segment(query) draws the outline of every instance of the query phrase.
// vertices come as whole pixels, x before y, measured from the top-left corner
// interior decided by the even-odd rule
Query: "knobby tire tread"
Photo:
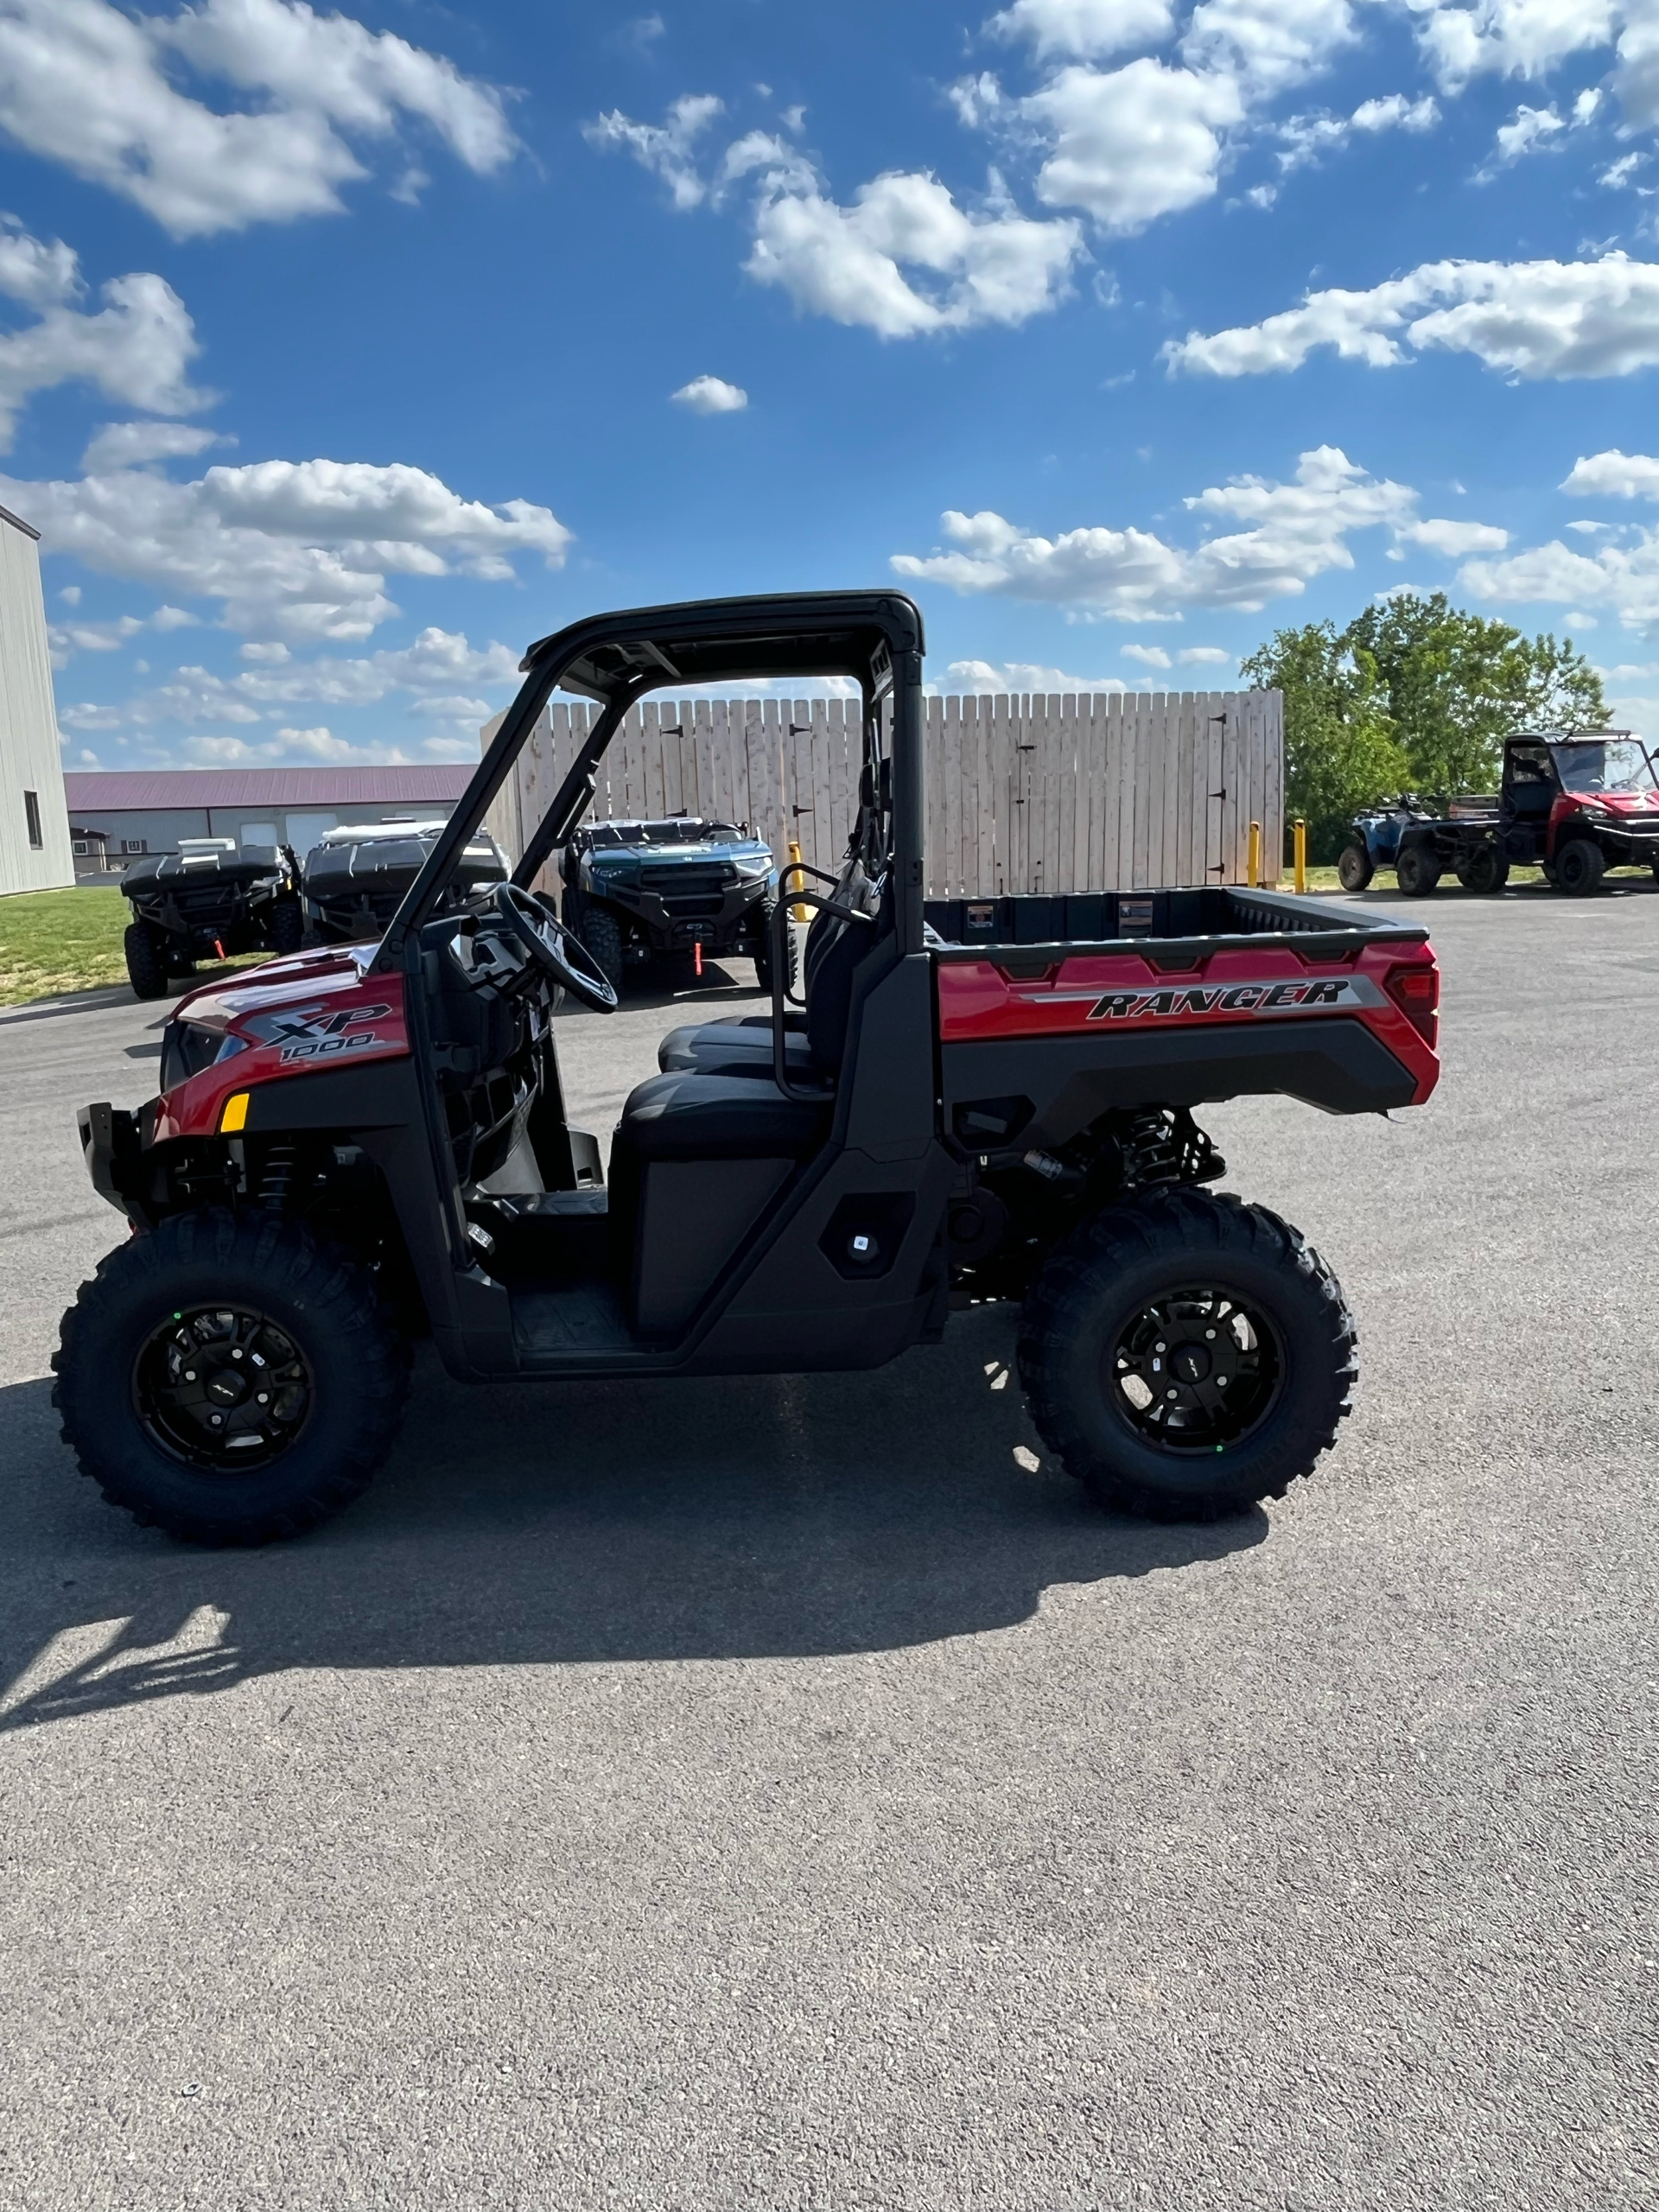
[[[143,1527],[164,1527],[189,1541],[209,1547],[260,1544],[303,1534],[348,1505],[365,1491],[397,1437],[410,1382],[409,1343],[389,1318],[369,1274],[334,1245],[320,1243],[307,1225],[282,1217],[219,1207],[175,1216],[106,1254],[61,1318],[59,1348],[52,1356],[54,1407],[60,1415],[61,1439],[107,1502],[128,1512]],[[272,1287],[306,1302],[321,1341],[351,1343],[357,1362],[353,1389],[359,1419],[337,1459],[288,1507],[252,1523],[156,1511],[138,1491],[139,1478],[123,1473],[121,1459],[142,1447],[135,1423],[78,1420],[72,1389],[82,1336],[118,1324],[120,1311],[141,1274],[155,1287],[174,1267],[188,1268],[203,1262],[223,1272],[245,1263]]]
[[[1109,1207],[1081,1224],[1042,1268],[1021,1310],[1016,1369],[1039,1434],[1060,1464],[1107,1505],[1160,1521],[1214,1521],[1266,1498],[1283,1498],[1293,1482],[1310,1476],[1352,1409],[1352,1391],[1357,1378],[1357,1328],[1334,1272],[1297,1230],[1271,1211],[1228,1194],[1170,1188],[1154,1192],[1135,1204]],[[1082,1332],[1079,1325],[1066,1328],[1066,1306],[1106,1276],[1118,1275],[1140,1262],[1183,1248],[1192,1255],[1195,1277],[1202,1277],[1202,1260],[1225,1252],[1242,1253],[1294,1274],[1316,1292],[1325,1324],[1325,1344],[1313,1349],[1328,1401],[1320,1417],[1319,1440],[1268,1486],[1206,1498],[1174,1497],[1117,1471],[1103,1470],[1063,1386],[1066,1351]]]

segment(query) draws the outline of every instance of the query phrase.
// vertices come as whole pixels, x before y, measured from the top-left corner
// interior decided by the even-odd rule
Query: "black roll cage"
[[[884,590],[783,594],[689,602],[589,617],[531,645],[520,664],[526,678],[388,930],[372,966],[379,973],[406,968],[425,924],[435,915],[459,862],[556,687],[596,700],[602,711],[512,873],[512,881],[526,889],[556,849],[573,834],[594,795],[600,763],[629,709],[647,692],[690,685],[838,674],[858,681],[862,702],[866,769],[870,791],[891,804],[898,950],[902,955],[923,950],[923,847],[925,813],[922,711],[923,621],[916,604],[902,593]],[[880,702],[890,690],[893,701],[890,766],[883,775],[880,758]]]

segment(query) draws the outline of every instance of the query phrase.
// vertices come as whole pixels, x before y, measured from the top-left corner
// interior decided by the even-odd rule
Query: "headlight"
[[[221,1030],[185,1019],[175,1019],[164,1031],[159,1077],[161,1091],[165,1094],[214,1064],[247,1049],[243,1040]]]

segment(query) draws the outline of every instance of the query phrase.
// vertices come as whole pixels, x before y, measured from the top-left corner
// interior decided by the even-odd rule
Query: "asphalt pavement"
[[[1427,906],[1445,968],[1445,1079],[1433,1103],[1388,1122],[1335,1120],[1278,1100],[1212,1110],[1234,1188],[1295,1220],[1342,1274],[1362,1329],[1359,1407],[1336,1452],[1283,1505],[1208,1529],[1163,1529],[1099,1514],[1046,1461],[1008,1370],[1014,1317],[987,1311],[873,1376],[467,1391],[423,1357],[404,1441],[366,1500],[308,1541],[249,1555],[193,1553],[111,1512],[60,1446],[45,1380],[60,1309],[122,1226],[85,1181],[73,1109],[149,1092],[162,1013],[115,991],[0,1020],[0,2205],[10,2212],[337,2208],[821,2208],[829,2212],[1306,2212],[1650,2210],[1656,2200],[1656,1241],[1659,1073],[1659,892],[1641,886],[1580,905],[1539,892]],[[603,1129],[679,1007],[658,1002],[560,1027],[572,1108]]]

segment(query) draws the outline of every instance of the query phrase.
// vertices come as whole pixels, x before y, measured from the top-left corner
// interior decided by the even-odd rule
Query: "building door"
[[[335,812],[289,812],[286,817],[287,842],[302,860],[325,832],[337,825],[339,818]]]

